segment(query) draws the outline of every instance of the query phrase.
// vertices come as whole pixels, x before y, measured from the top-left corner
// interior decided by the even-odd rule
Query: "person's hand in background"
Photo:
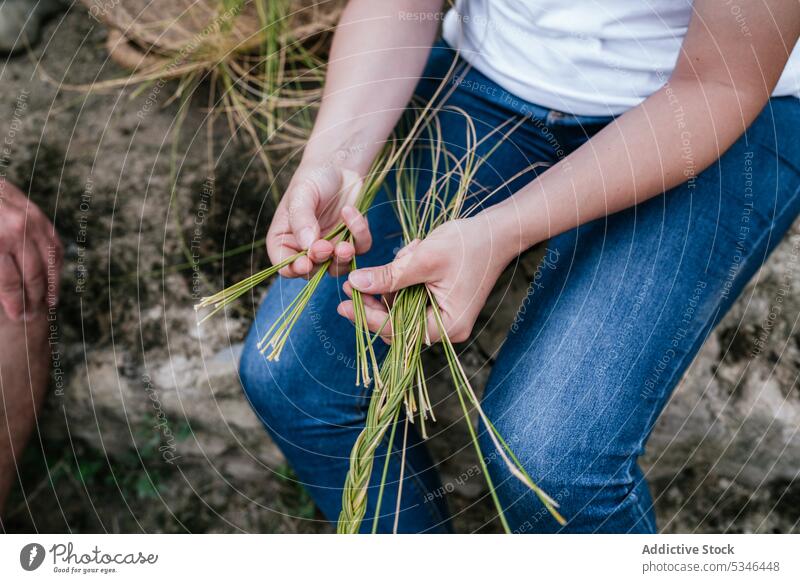
[[[9,319],[13,321],[30,320],[46,313],[48,307],[57,304],[58,287],[63,256],[63,248],[54,227],[41,210],[16,187],[0,178],[0,305]]]
[[[0,178],[0,347],[0,384],[2,395],[0,402],[0,515],[10,490],[19,475],[19,459],[35,425],[37,412],[41,407],[49,380],[51,352],[48,345],[50,325],[48,307],[57,304],[59,278],[63,255],[62,246],[53,226],[40,209],[12,184]]]

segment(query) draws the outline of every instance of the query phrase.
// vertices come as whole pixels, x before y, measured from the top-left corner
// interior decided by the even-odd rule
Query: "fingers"
[[[324,239],[321,239],[314,242],[309,249],[308,256],[311,260],[313,262],[317,264],[323,263],[331,258],[334,253],[334,244],[329,241]]]
[[[371,248],[372,239],[367,220],[355,207],[348,205],[341,210],[341,218],[352,236],[352,241],[340,241],[335,245],[332,264],[329,269],[330,274],[337,277],[346,274],[351,268],[353,256],[367,252]]]
[[[407,245],[398,251],[394,259],[399,259],[406,256],[412,252],[417,248],[421,241],[419,239],[415,239]]]
[[[286,277],[309,277],[326,262],[330,262],[329,272],[336,277],[349,272],[353,257],[358,253],[366,252],[371,246],[372,240],[366,218],[350,203],[338,212],[336,207],[343,202],[354,200],[360,190],[362,181],[358,174],[342,171],[341,175],[337,174],[337,181],[324,181],[325,176],[314,178],[298,178],[289,188],[272,221],[267,238],[268,253],[274,266],[301,252],[307,251],[307,257],[298,258],[290,265],[282,267],[279,273]],[[321,238],[321,228],[336,219],[335,212],[339,214],[352,235],[352,241],[332,241]],[[329,192],[339,191],[338,196],[328,196]]]
[[[343,241],[336,244],[334,252],[333,259],[328,271],[333,276],[338,277],[345,274],[350,270],[353,257],[355,256],[355,248],[353,244],[348,242]]]
[[[388,310],[385,304],[374,296],[367,294],[362,294],[361,296],[365,309],[365,313],[367,321],[367,328],[373,333],[379,334],[386,344],[391,343],[392,328]],[[339,314],[355,322],[354,310],[352,301],[343,301],[337,309]],[[353,287],[346,281],[343,285],[343,291],[350,298],[352,298],[353,292]]]
[[[374,334],[378,334],[387,344],[391,342],[393,332],[387,306],[372,295],[362,294],[362,298],[364,303],[367,327]],[[428,345],[442,341],[440,328],[432,308],[428,307],[426,314],[426,335],[425,340]],[[354,306],[350,299],[339,304],[336,311],[342,316],[348,318],[351,322],[355,322]],[[462,342],[469,336],[455,329],[447,335],[453,343]],[[448,316],[442,312],[441,317],[445,329],[454,328],[448,322]],[[348,283],[344,283],[343,288],[346,295],[352,299],[352,288]]]
[[[63,256],[63,248],[53,225],[39,208],[21,195],[19,200],[11,201],[0,218],[0,305],[11,320],[18,321],[44,314],[48,305],[56,306],[58,296],[58,287]]]
[[[47,241],[39,243],[39,251],[46,266],[46,303],[48,307],[54,307],[58,304],[60,288],[61,270],[63,263],[64,252],[62,243],[53,229],[53,236],[48,238]]]
[[[285,199],[279,206],[274,216],[266,237],[267,253],[273,265],[278,265],[284,262],[301,251],[301,247],[291,229],[288,218]],[[312,261],[305,257],[301,257],[278,271],[281,275],[288,278],[305,277],[311,272],[314,266]]]
[[[317,217],[317,213],[320,200],[319,192],[314,183],[308,180],[303,180],[297,185],[290,188],[286,195],[288,200],[288,220],[290,229],[295,235],[297,242],[302,249],[310,249],[313,243],[320,238],[320,228]]]
[[[265,242],[269,259],[273,265],[279,265],[294,255],[298,253],[299,247],[296,238],[291,232],[288,220],[288,212],[286,209],[286,202],[284,198],[280,203],[276,211],[268,230]],[[293,270],[291,265],[281,269],[279,273],[286,277],[297,277]]]
[[[20,275],[25,296],[24,309],[26,319],[32,318],[45,312],[47,288],[47,259],[42,257],[37,246],[30,241],[25,241],[15,259],[17,266],[22,266]]]
[[[349,243],[339,243],[335,245],[330,241],[325,239],[321,239],[314,242],[309,249],[307,257],[298,258],[293,265],[294,271],[304,276],[309,276],[313,274],[325,263],[329,261],[331,262],[328,270],[332,275],[337,276],[347,271],[353,256],[352,247]]]
[[[398,291],[403,288],[416,284],[425,283],[431,275],[428,271],[428,264],[422,261],[422,257],[416,257],[417,244],[412,242],[413,249],[405,253],[398,253],[397,257],[390,263],[379,267],[359,269],[350,274],[349,281],[355,288],[363,292],[373,294],[385,294]]]
[[[0,304],[11,321],[20,321],[23,313],[23,292],[22,279],[17,265],[13,257],[9,254],[2,254],[0,257]]]
[[[267,236],[267,246],[268,254],[273,265],[278,265],[304,250],[293,233],[281,232],[284,227],[288,229],[288,221],[276,214]],[[290,278],[303,277],[308,277],[314,273],[320,264],[328,260],[333,256],[334,248],[332,243],[323,238],[312,243],[307,255],[299,257],[289,264],[279,270],[280,275]]]
[[[295,238],[293,235],[287,234],[271,237],[268,233],[268,254],[273,265],[277,265],[297,254],[300,250]],[[312,269],[313,265],[307,257],[301,257],[279,270],[279,272],[282,276],[291,278],[304,276]]]
[[[372,243],[372,237],[367,220],[354,206],[346,206],[341,210],[342,219],[346,226],[353,236],[355,253],[360,254],[366,253],[371,247]]]
[[[386,309],[386,304],[374,296],[366,294],[362,294],[362,298],[365,305],[370,305],[379,309]],[[353,293],[353,289],[349,282],[345,282],[343,285],[343,290],[347,297],[352,298]],[[384,300],[386,298],[381,298]]]
[[[385,307],[373,296],[363,296],[367,328],[374,334],[379,334],[382,340],[387,343],[391,343],[392,333],[391,323],[388,312]],[[352,299],[347,301],[341,302],[337,308],[337,312],[355,323],[355,317]]]

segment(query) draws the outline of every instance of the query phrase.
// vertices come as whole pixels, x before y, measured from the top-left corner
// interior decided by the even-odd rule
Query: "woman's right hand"
[[[332,260],[328,271],[336,277],[349,271],[352,258],[369,250],[372,240],[366,219],[354,206],[363,182],[361,176],[356,172],[343,166],[334,157],[333,161],[314,163],[303,161],[294,176],[275,213],[266,238],[267,251],[273,266],[304,250],[308,250],[308,254],[297,259],[278,273],[286,277],[308,277],[317,271],[322,263]],[[343,221],[353,235],[353,243],[345,241],[329,241],[322,238]]]
[[[280,271],[285,277],[307,277],[328,259],[332,259],[330,273],[337,275],[348,271],[353,255],[365,252],[371,244],[367,222],[354,207],[362,178],[405,109],[422,72],[438,29],[443,0],[397,0],[393,2],[376,2],[372,0],[350,0],[341,15],[331,48],[322,100],[300,165],[275,214],[266,239],[268,255],[274,265],[306,249],[308,253]],[[354,244],[343,242],[332,243],[321,238],[343,220],[354,236]],[[418,18],[404,18],[403,14],[415,14]]]

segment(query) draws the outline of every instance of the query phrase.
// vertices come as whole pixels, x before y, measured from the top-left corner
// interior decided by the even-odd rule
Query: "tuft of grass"
[[[310,132],[326,71],[326,57],[333,30],[343,5],[340,0],[329,0],[304,6],[296,0],[202,0],[168,12],[175,17],[160,22],[145,14],[118,23],[124,31],[124,39],[139,55],[128,59],[136,69],[125,77],[76,86],[68,85],[62,87],[83,91],[102,91],[134,86],[131,98],[150,92],[158,96],[166,81],[174,82],[164,105],[190,97],[202,84],[208,87],[208,123],[211,128],[220,117],[225,120],[233,137],[242,136],[250,142],[270,181],[274,180],[273,166],[282,152],[287,155],[305,143]]]

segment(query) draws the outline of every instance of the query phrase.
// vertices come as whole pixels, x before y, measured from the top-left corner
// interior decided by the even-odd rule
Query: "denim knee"
[[[482,432],[481,445],[510,526],[514,532],[650,532],[654,527],[651,512],[652,505],[646,483],[636,463],[636,454],[622,451],[611,438],[607,439],[600,433],[593,440],[575,439],[576,434],[567,427],[554,431],[552,425],[531,420],[524,422],[510,415],[494,424],[498,429],[535,483],[559,504],[559,510],[567,521],[567,526],[561,527],[531,490],[510,472],[502,456],[498,454],[487,432]]]
[[[300,290],[304,281],[278,279],[262,304],[245,342],[239,368],[242,387],[252,407],[273,436],[284,437],[288,434],[297,439],[320,439],[322,431],[353,424],[362,418],[367,402],[366,389],[355,385],[355,359],[352,326],[336,313],[338,283],[331,278],[325,278],[303,314],[294,325],[290,338],[278,359],[270,360],[258,350],[258,342]]]
[[[239,377],[245,395],[254,411],[264,425],[271,429],[276,421],[288,421],[291,417],[286,410],[289,401],[280,389],[281,385],[280,378],[285,375],[281,374],[281,367],[271,367],[265,356],[261,354],[256,346],[257,342],[251,339],[252,332],[245,343],[239,365]]]

